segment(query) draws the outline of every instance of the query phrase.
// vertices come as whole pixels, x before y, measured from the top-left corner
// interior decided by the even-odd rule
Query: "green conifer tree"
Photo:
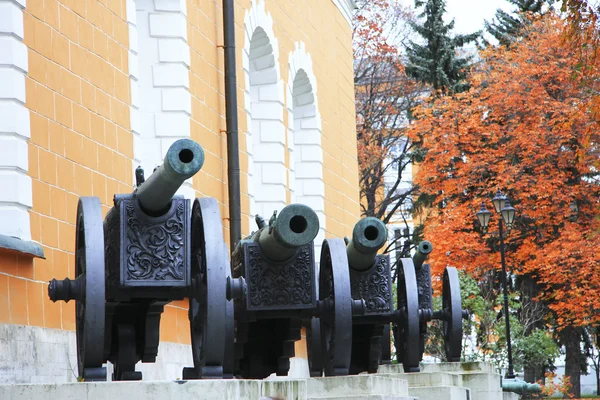
[[[411,23],[411,27],[425,40],[423,45],[410,41],[406,48],[408,60],[406,67],[407,75],[419,81],[430,84],[436,92],[444,94],[455,93],[466,90],[468,86],[466,80],[466,70],[472,60],[471,56],[461,57],[457,55],[457,49],[477,39],[481,33],[477,32],[471,34],[451,36],[451,32],[454,27],[454,19],[448,24],[444,24],[443,17],[446,11],[446,0],[415,0],[415,7],[425,7],[418,18],[425,18],[423,23]]]
[[[551,6],[555,1],[553,0],[506,0],[518,8],[511,14],[499,9],[496,10],[495,18],[492,22],[484,21],[486,31],[498,40],[499,44],[508,46],[517,38],[519,37],[519,33],[527,23],[526,15],[536,14],[540,15],[545,12],[544,4]],[[485,41],[484,42],[489,45],[489,42]]]

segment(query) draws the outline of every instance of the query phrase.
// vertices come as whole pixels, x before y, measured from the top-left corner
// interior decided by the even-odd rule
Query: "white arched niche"
[[[321,143],[322,127],[318,104],[316,78],[313,72],[311,56],[306,52],[304,43],[295,43],[295,50],[289,54],[289,69],[288,84],[286,89],[287,99],[288,127],[289,177],[291,201],[307,205],[314,209],[319,218],[320,226],[319,233],[315,240],[315,255],[319,261],[321,245],[325,237],[326,225],[325,212],[325,187],[323,179],[323,153]]]
[[[283,83],[280,76],[278,44],[273,31],[273,19],[265,10],[264,0],[253,1],[250,10],[245,13],[245,42],[243,54],[243,66],[246,86],[245,99],[245,109],[247,116],[247,129],[246,148],[248,159],[248,194],[250,202],[250,231],[255,230],[254,214],[260,214],[268,221],[274,210],[280,211],[286,204],[287,170],[285,164],[285,128],[283,120],[284,112],[284,96]]]

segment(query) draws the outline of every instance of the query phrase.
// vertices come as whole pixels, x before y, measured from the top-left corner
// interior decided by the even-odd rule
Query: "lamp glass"
[[[511,205],[509,201],[507,199],[505,206],[502,208],[501,213],[503,219],[507,226],[512,226],[515,216],[515,210]]]
[[[492,202],[497,213],[498,212],[499,213],[504,208],[506,200],[506,197],[498,190],[495,196],[492,200]]]
[[[491,214],[488,210],[486,210],[484,205],[482,202],[480,210],[476,213],[476,215],[483,229],[487,229],[490,220]]]

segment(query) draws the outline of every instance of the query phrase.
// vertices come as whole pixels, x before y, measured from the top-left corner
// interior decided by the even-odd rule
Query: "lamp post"
[[[510,232],[515,216],[515,210],[511,205],[507,197],[498,190],[492,201],[494,208],[499,215],[500,213],[499,224],[500,248],[502,271],[502,278],[504,301],[504,312],[506,328],[508,355],[508,368],[505,379],[514,379],[515,377],[513,366],[512,349],[510,331],[510,324],[508,302],[507,275],[506,269],[503,230],[503,221]],[[485,207],[483,202],[480,209],[476,214],[484,234],[487,232],[488,225],[490,220],[491,214]]]

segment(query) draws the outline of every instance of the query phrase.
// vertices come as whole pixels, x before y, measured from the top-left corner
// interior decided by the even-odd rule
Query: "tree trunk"
[[[580,346],[581,340],[581,328],[575,327],[568,327],[563,330],[562,335],[562,340],[565,346],[566,353],[565,364],[565,376],[569,377],[570,383],[572,384],[572,388],[570,392],[576,399],[581,397],[580,377],[582,360],[583,357]]]

